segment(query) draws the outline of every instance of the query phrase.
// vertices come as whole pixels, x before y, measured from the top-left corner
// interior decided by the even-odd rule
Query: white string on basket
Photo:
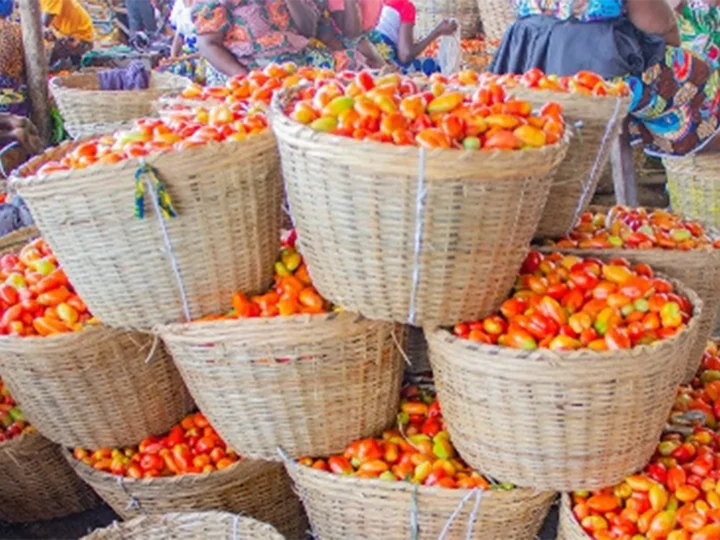
[[[417,296],[420,278],[420,259],[423,236],[423,231],[426,201],[427,197],[427,188],[425,182],[425,172],[426,152],[424,148],[420,146],[419,150],[418,169],[416,203],[416,221],[412,283],[409,311],[408,319],[410,324],[415,325],[416,319],[416,306]]]
[[[583,189],[583,192],[579,200],[583,204],[578,204],[575,211],[572,222],[573,227],[576,223],[586,198],[590,195],[589,190],[596,184],[593,180],[599,172],[600,164],[606,152],[607,145],[611,142],[612,134],[615,130],[618,122],[621,121],[619,117],[622,109],[623,99],[619,96],[616,100],[614,111],[609,123],[607,125],[597,154],[587,181]]]
[[[130,511],[136,509],[140,510],[140,511],[144,512],[144,510],[141,506],[139,501],[133,496],[129,493],[123,481],[123,476],[117,476],[117,482],[119,486],[123,491],[128,498],[129,496],[129,501],[126,507],[126,511]]]
[[[192,319],[185,289],[179,268],[179,265],[176,259],[163,214],[159,205],[158,198],[158,194],[153,183],[146,174],[145,182],[151,195],[151,202],[156,213],[166,250],[169,256],[172,270],[178,285],[185,318],[189,323]],[[139,160],[141,168],[146,165],[144,159]]]
[[[399,352],[403,358],[408,367],[412,367],[412,363],[405,351],[401,345],[398,340],[395,331],[394,327],[391,332],[391,336],[394,344]]]
[[[157,333],[153,333],[153,341],[148,355],[144,361],[144,364],[148,365],[151,364],[155,355],[159,341],[159,337]]]
[[[412,489],[410,505],[410,536],[411,540],[418,540],[419,536],[418,507],[417,498],[418,485],[413,483]]]
[[[483,493],[479,488],[475,488],[467,493],[450,516],[442,530],[437,540],[444,540],[450,529],[453,523],[467,502],[474,494],[476,498],[476,501],[468,523],[468,530],[466,536],[468,540],[472,537],[472,533],[473,527],[480,509],[480,504],[482,499]]]

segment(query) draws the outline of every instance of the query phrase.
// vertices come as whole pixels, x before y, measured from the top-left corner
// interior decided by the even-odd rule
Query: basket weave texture
[[[690,382],[699,369],[708,340],[714,335],[714,329],[720,302],[720,250],[702,250],[680,251],[656,249],[644,250],[616,249],[596,250],[541,248],[545,252],[557,251],[582,257],[590,257],[603,259],[624,258],[633,263],[646,263],[656,271],[666,274],[678,280],[697,294],[703,302],[702,312],[698,318],[697,337],[688,355],[686,367],[681,379],[685,383]]]
[[[160,221],[152,207],[150,189],[145,196],[145,218],[134,218],[135,179],[138,163],[129,161],[40,177],[31,175],[47,160],[59,158],[75,146],[71,143],[60,146],[28,163],[11,183],[27,203],[41,231],[91,312],[106,324],[116,327],[151,328],[156,324],[186,321],[183,290],[191,319],[229,310],[232,294],[239,289],[251,294],[266,290],[272,282],[274,264],[279,248],[282,190],[279,162],[273,135],[268,131],[239,142],[214,143],[180,152],[156,154],[147,158],[147,163],[155,169],[172,199],[178,217]]]
[[[506,30],[512,25],[515,20],[515,14],[512,0],[477,0],[479,12],[484,32],[486,37],[491,43],[502,39]]]
[[[414,2],[416,9],[416,18],[414,30],[415,39],[419,40],[427,36],[444,19],[453,18],[457,20],[460,30],[462,39],[472,39],[478,36],[480,28],[480,19],[477,0],[420,0]]]
[[[272,127],[277,137],[290,209],[301,240],[301,249],[316,288],[328,300],[373,319],[390,320],[422,326],[446,324],[477,318],[492,312],[508,294],[527,250],[547,198],[554,170],[566,154],[567,141],[543,148],[518,152],[441,150],[427,151],[417,148],[367,142],[318,133],[287,118],[281,107],[291,96],[281,92],[273,102]]]
[[[289,479],[281,463],[244,459],[223,470],[209,473],[145,479],[135,479],[117,476],[96,470],[77,460],[68,452],[64,451],[65,457],[82,480],[91,486],[120,517],[126,520],[143,515],[160,515],[173,512],[193,512],[217,510],[240,514],[271,524],[282,534],[291,540],[303,538],[308,525],[300,501],[292,490]]]
[[[686,364],[686,358],[697,334],[698,318],[702,311],[702,302],[695,293],[675,283],[675,287],[691,300],[696,313],[685,330],[669,339],[632,349],[599,353],[587,350],[560,352],[543,349],[525,351],[480,344],[456,337],[441,329],[427,335],[433,371],[444,418],[457,450],[470,465],[494,477],[517,484],[558,491],[599,488],[614,484],[643,467],[654,452]]]
[[[592,540],[585,532],[577,521],[572,511],[570,495],[562,494],[559,512],[558,533],[558,540]]]
[[[289,462],[287,467],[308,513],[315,537],[322,540],[368,539],[403,540],[414,538],[423,539],[526,540],[537,535],[555,494],[526,489],[519,489],[506,492],[499,491],[459,490],[413,485],[409,483],[357,478],[329,473]],[[458,507],[460,509],[448,528],[445,536],[440,535]],[[416,517],[419,534],[414,537],[412,524]],[[475,522],[470,520],[477,503]]]
[[[153,111],[153,102],[165,93],[181,91],[191,82],[187,79],[176,75],[161,73],[151,73],[149,89],[144,90],[122,91],[104,91],[99,89],[99,81],[97,72],[79,73],[51,79],[50,90],[63,118],[65,127],[71,137],[78,138],[103,132],[111,132],[132,120],[151,115]]]
[[[167,431],[192,408],[192,401],[171,359],[158,339],[148,334],[115,329],[101,325],[88,327],[81,331],[45,337],[22,337],[0,336],[0,373],[15,399],[22,404],[24,414],[41,433],[58,444],[96,448],[122,446],[135,443],[148,435]],[[16,252],[31,239],[38,236],[38,230],[31,226],[0,239],[0,255]]]
[[[672,209],[685,217],[694,219],[701,222],[707,226],[720,230],[720,187],[717,180],[720,167],[717,163],[717,157],[715,153],[708,153],[676,158],[664,158],[663,163],[667,172],[667,183]]]
[[[530,101],[533,105],[539,107],[551,101],[559,103],[563,108],[564,117],[569,124],[583,123],[576,130],[576,135],[571,139],[566,158],[556,171],[547,204],[537,229],[536,238],[556,238],[566,235],[572,228],[580,215],[589,205],[609,158],[612,145],[620,133],[629,105],[629,98],[599,97],[577,95],[535,90],[517,89],[512,91],[518,98]]]
[[[281,447],[294,458],[339,453],[353,440],[374,435],[393,423],[398,406],[400,386],[404,367],[397,342],[402,341],[402,328],[398,325],[364,319],[353,313],[346,312],[337,314],[243,319],[162,327],[159,331],[199,407],[225,441],[242,456],[277,460],[277,448]]]
[[[271,525],[249,518],[225,512],[210,511],[204,512],[172,513],[156,516],[141,516],[124,523],[114,522],[111,526],[97,530],[83,538],[83,540],[199,540],[285,540]]]
[[[7,522],[25,522],[47,520],[85,511],[93,507],[98,500],[93,493],[74,473],[63,458],[59,447],[49,441],[36,432],[24,434],[0,444],[0,477],[2,484],[0,491],[0,520]]]

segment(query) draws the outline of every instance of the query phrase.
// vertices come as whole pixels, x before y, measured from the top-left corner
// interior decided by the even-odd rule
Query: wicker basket
[[[655,449],[675,395],[677,384],[685,370],[687,356],[696,336],[703,303],[695,293],[676,283],[676,287],[690,298],[696,312],[687,329],[670,339],[628,350],[599,353],[587,350],[557,352],[544,349],[525,351],[481,344],[458,338],[441,329],[427,335],[433,371],[444,418],[457,450],[470,465],[495,477],[520,485],[559,491],[599,488],[614,484],[644,466]]]
[[[268,524],[235,514],[224,512],[211,511],[202,512],[173,513],[155,516],[151,515],[138,517],[123,523],[114,522],[111,526],[97,530],[83,538],[83,540],[170,540],[284,540],[274,527]]]
[[[62,457],[60,448],[46,439],[36,432],[30,432],[0,444],[0,520],[7,522],[27,522],[53,519],[80,512],[90,509],[97,503],[97,499],[92,492],[73,472]]]
[[[624,258],[633,263],[646,263],[655,270],[673,277],[691,289],[699,296],[703,303],[702,313],[698,319],[697,336],[687,358],[686,368],[682,376],[682,382],[689,383],[697,373],[708,340],[713,336],[715,324],[720,303],[720,250],[707,250],[677,251],[657,249],[645,250],[615,249],[594,250],[543,248],[540,251],[549,252],[557,251],[582,257],[590,257],[603,259]]]
[[[0,336],[0,373],[15,399],[22,404],[24,414],[37,429],[52,441],[66,446],[109,447],[133,444],[150,434],[166,432],[192,408],[192,401],[171,359],[158,339],[146,334],[115,329],[101,325],[90,326],[82,331],[46,337],[22,337]],[[38,230],[31,226],[0,239],[0,255],[16,252],[31,239],[37,237]]]
[[[536,238],[556,238],[566,235],[575,224],[580,214],[586,210],[595,192],[599,180],[608,162],[612,145],[620,133],[629,105],[629,98],[597,97],[534,90],[518,89],[512,92],[521,99],[528,100],[535,106],[541,106],[550,101],[554,101],[562,105],[566,121],[571,124],[582,123],[571,140],[566,158],[556,171],[547,204],[536,233]]]
[[[554,493],[525,489],[502,491],[459,490],[413,485],[406,482],[392,482],[337,475],[288,462],[287,467],[308,513],[315,538],[323,540],[367,539],[404,540],[411,538],[424,539],[525,540],[536,537],[554,497]],[[413,523],[417,523],[417,534],[413,534]],[[447,525],[446,536],[441,534]]]
[[[398,343],[403,339],[401,326],[361,318],[354,314],[346,312],[338,314],[246,319],[160,327],[159,331],[199,407],[224,440],[242,456],[277,460],[277,448],[281,447],[294,458],[310,455],[326,455],[341,452],[350,441],[378,433],[393,423],[398,405],[403,366]]]
[[[65,155],[76,143],[64,144],[29,162],[11,182],[27,204],[45,238],[61,262],[68,276],[94,315],[110,326],[140,328],[192,319],[229,310],[232,294],[239,289],[251,293],[267,290],[272,282],[274,264],[279,248],[282,195],[282,185],[277,150],[272,133],[268,131],[240,142],[215,143],[183,151],[152,155],[146,160],[157,172],[173,201],[178,217],[160,220],[152,207],[150,191],[145,197],[146,214],[144,219],[133,218],[135,178],[139,163],[128,161],[42,177],[31,176],[44,162]]]
[[[547,198],[554,171],[566,154],[567,141],[539,149],[513,152],[501,151],[422,150],[418,148],[368,142],[316,132],[289,119],[282,111],[282,104],[292,96],[280,92],[273,103],[272,125],[278,139],[288,200],[301,243],[301,249],[316,288],[325,298],[372,319],[391,320],[421,326],[450,324],[483,316],[493,311],[510,291]]]
[[[667,183],[672,209],[685,217],[699,221],[712,228],[720,230],[720,185],[717,181],[719,168],[716,153],[705,153],[679,158],[664,158],[663,163],[667,171]]]
[[[122,91],[104,91],[99,89],[98,72],[78,73],[51,79],[49,88],[63,118],[66,130],[74,139],[103,132],[111,132],[131,120],[151,115],[153,111],[153,102],[165,93],[182,90],[191,82],[187,79],[170,74],[152,73],[150,79],[150,87],[146,90]]]
[[[484,33],[486,37],[491,43],[501,41],[506,30],[512,25],[515,20],[515,13],[512,0],[477,0],[478,7]]]
[[[418,0],[414,2],[416,9],[416,18],[414,30],[415,39],[419,40],[429,35],[442,20],[453,18],[457,20],[460,30],[462,39],[476,38],[480,31],[480,18],[478,10],[477,0]]]
[[[290,482],[282,464],[257,460],[242,460],[225,469],[209,473],[145,479],[135,479],[117,476],[96,470],[77,460],[65,450],[64,455],[75,471],[122,518],[126,520],[143,515],[160,515],[173,512],[193,512],[217,510],[240,514],[272,524],[282,534],[291,540],[304,538],[307,522],[300,501],[292,490]]]
[[[569,494],[563,494],[561,498],[558,526],[558,535],[557,540],[591,540],[591,537],[587,535],[575,517],[572,511],[571,499]]]

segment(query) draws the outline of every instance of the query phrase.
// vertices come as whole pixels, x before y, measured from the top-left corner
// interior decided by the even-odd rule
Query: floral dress
[[[720,62],[720,8],[708,4],[707,0],[687,0],[678,18],[682,46],[696,53],[703,55],[717,66]]]
[[[193,22],[198,35],[209,33],[223,33],[225,46],[245,68],[252,69],[265,66],[269,63],[291,61],[301,65],[310,65],[340,70],[363,67],[361,55],[351,55],[344,51],[333,51],[319,41],[310,39],[300,34],[293,21],[284,0],[196,0],[192,14]],[[313,0],[304,0],[307,9],[314,13],[320,21],[323,11],[321,3]],[[213,69],[208,69],[208,84],[221,83],[226,78]]]
[[[701,149],[718,133],[720,118],[720,75],[709,59],[686,49],[666,46],[662,39],[642,33],[625,17],[625,0],[516,0],[518,19],[506,33],[490,69],[496,73],[521,73],[535,67],[560,75],[572,75],[581,69],[593,70],[607,79],[624,78],[632,90],[632,101],[630,110],[631,132],[635,140],[643,143],[647,154],[659,156],[691,154]],[[602,55],[592,53],[602,49]]]

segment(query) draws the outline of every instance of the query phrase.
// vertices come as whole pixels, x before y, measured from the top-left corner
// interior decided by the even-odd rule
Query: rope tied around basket
[[[475,494],[475,503],[472,511],[469,517],[466,535],[466,540],[470,540],[472,538],[472,534],[474,527],[480,508],[483,495],[483,489],[475,488],[467,493],[453,512],[443,528],[437,540],[444,540],[449,531],[453,523],[468,501]]]
[[[420,259],[424,229],[424,223],[427,195],[427,188],[425,180],[425,175],[426,153],[425,148],[421,147],[419,149],[416,203],[416,220],[414,250],[413,263],[412,284],[408,318],[410,324],[415,325],[417,314],[416,302],[420,278]]]
[[[612,135],[615,131],[616,127],[622,120],[620,117],[623,101],[622,97],[617,97],[613,113],[610,120],[607,125],[605,131],[601,140],[601,144],[592,167],[587,181],[583,187],[583,191],[579,200],[581,203],[576,206],[575,212],[572,220],[573,226],[577,221],[581,210],[587,197],[591,195],[590,189],[596,187],[596,182],[593,181],[600,172],[600,168],[603,158],[606,154],[608,144],[612,142]],[[580,143],[582,147],[582,138],[579,131],[578,136]]]
[[[135,174],[135,216],[139,219],[144,219],[145,215],[144,208],[145,191],[146,186],[151,195],[150,199],[154,210],[158,217],[158,221],[166,251],[170,259],[171,267],[178,286],[184,314],[186,321],[190,322],[192,318],[186,292],[179,267],[169,235],[165,221],[178,216],[173,206],[171,198],[164,184],[159,178],[155,169],[146,163],[144,159],[140,157],[138,169]]]
[[[118,485],[129,499],[128,503],[126,507],[126,511],[130,511],[136,509],[143,513],[146,513],[139,500],[130,494],[125,485],[122,476],[118,476],[117,481]]]

